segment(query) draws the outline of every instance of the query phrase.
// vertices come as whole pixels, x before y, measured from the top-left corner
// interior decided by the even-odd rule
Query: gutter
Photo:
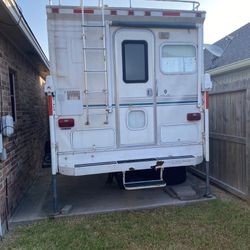
[[[242,60],[229,64],[219,67],[209,70],[207,70],[207,74],[208,73],[212,76],[214,76],[226,73],[230,71],[234,71],[240,69],[248,67],[250,67],[250,58],[248,58],[243,60]]]
[[[14,0],[2,0],[13,19],[18,25],[25,36],[29,40],[33,47],[36,51],[40,57],[46,67],[49,69],[49,62],[40,45],[35,37],[35,36],[29,26],[21,12]]]

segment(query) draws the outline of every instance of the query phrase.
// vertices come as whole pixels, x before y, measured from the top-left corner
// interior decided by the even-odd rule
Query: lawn
[[[98,249],[205,249],[250,249],[250,208],[241,201],[217,199],[209,202],[196,204],[182,207],[168,207],[151,210],[138,211],[132,212],[118,212],[110,214],[66,218],[62,219],[52,219],[27,226],[16,228],[8,235],[0,245],[0,249]]]

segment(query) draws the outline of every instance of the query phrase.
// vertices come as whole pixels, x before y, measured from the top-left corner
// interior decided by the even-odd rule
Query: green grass
[[[182,207],[168,207],[151,210],[147,210],[135,212],[121,212],[91,216],[87,216],[50,220],[43,221],[35,224],[14,229],[4,240],[0,249],[98,249],[205,249],[250,249],[250,208],[242,205],[242,202],[216,200],[208,202]]]

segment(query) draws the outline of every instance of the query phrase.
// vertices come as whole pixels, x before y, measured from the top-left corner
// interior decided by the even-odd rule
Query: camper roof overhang
[[[112,26],[145,27],[154,27],[185,28],[196,28],[198,24],[202,24],[204,22],[206,13],[203,11],[172,10],[153,9],[141,8],[122,8],[106,7],[105,10],[105,20],[110,21]],[[82,8],[71,6],[47,6],[47,12],[49,19],[57,19],[57,18],[66,20],[69,19],[79,18],[82,12]],[[96,21],[100,20],[101,10],[100,8],[92,7],[85,7],[84,9],[85,21]]]
[[[26,56],[37,69],[41,77],[45,78],[49,71],[49,63],[47,58],[35,37],[17,5],[14,0],[4,0],[0,2],[0,32],[10,40],[15,46],[17,48]]]

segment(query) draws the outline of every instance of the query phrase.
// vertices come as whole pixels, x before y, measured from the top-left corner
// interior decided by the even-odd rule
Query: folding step
[[[124,183],[124,188],[127,190],[136,190],[143,189],[156,188],[165,187],[166,185],[165,181],[161,180],[149,180],[145,181],[131,182]]]

